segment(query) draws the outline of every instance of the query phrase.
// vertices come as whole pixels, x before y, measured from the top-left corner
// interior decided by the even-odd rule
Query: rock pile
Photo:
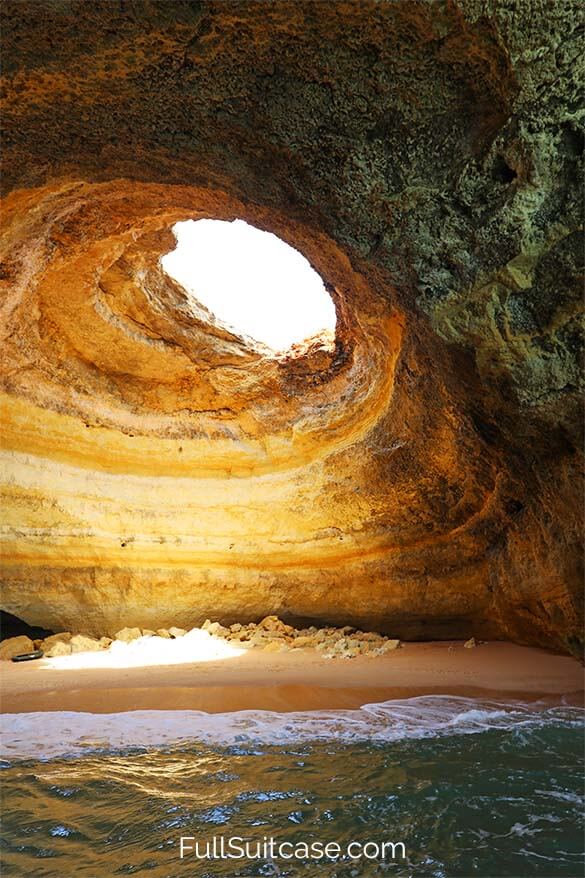
[[[226,627],[217,622],[205,621],[201,627],[214,636],[222,638],[244,648],[260,648],[267,652],[282,652],[291,649],[316,649],[325,658],[353,658],[359,655],[381,655],[400,647],[400,641],[372,632],[364,632],[348,626],[341,628],[330,627],[320,628],[313,626],[302,629],[297,629],[283,622],[276,616],[267,616],[260,623],[236,624]]]
[[[182,628],[174,627],[154,631],[137,627],[126,627],[117,632],[113,639],[106,637],[97,639],[81,634],[66,632],[54,634],[41,641],[31,641],[27,638],[14,638],[4,641],[0,648],[0,658],[10,659],[14,655],[37,648],[42,650],[45,657],[52,658],[75,653],[108,649],[114,644],[128,644],[142,638],[165,639],[178,639],[195,632],[205,632],[209,637],[231,643],[241,649],[260,649],[265,652],[278,653],[296,649],[314,649],[325,659],[352,658],[359,656],[381,656],[400,647],[400,641],[374,632],[366,632],[347,626],[340,628],[311,626],[300,630],[285,623],[275,615],[264,617],[259,623],[236,623],[227,627],[216,621],[206,620],[200,628],[193,629],[189,632]]]

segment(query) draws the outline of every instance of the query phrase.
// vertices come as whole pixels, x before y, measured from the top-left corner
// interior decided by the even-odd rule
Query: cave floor
[[[20,664],[2,662],[0,691],[2,713],[41,711],[78,711],[105,713],[151,709],[201,710],[212,713],[249,709],[281,711],[354,709],[364,704],[427,694],[453,695],[488,699],[583,703],[583,669],[576,660],[545,651],[501,642],[483,643],[472,649],[465,649],[462,642],[405,643],[402,648],[385,656],[344,659],[324,659],[313,650],[298,650],[277,654],[255,650],[221,660],[132,667],[82,667],[84,654]]]

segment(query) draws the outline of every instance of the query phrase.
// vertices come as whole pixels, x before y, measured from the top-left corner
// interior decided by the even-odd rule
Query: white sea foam
[[[519,729],[554,723],[582,725],[585,713],[581,708],[520,703],[508,704],[469,698],[446,696],[420,696],[407,699],[368,704],[356,710],[314,711],[283,713],[253,710],[214,714],[198,711],[149,710],[108,714],[96,714],[80,712],[42,712],[6,714],[0,717],[0,758],[10,761],[17,759],[51,759],[66,756],[78,756],[101,750],[115,751],[136,748],[155,748],[197,743],[226,746],[281,745],[312,741],[337,741],[341,743],[383,742],[479,733],[491,729]]]

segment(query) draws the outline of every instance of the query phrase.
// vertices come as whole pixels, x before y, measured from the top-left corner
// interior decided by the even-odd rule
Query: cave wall
[[[404,638],[496,636],[576,652],[582,642],[581,318],[582,251],[579,8],[577,2],[274,2],[7,2],[3,4],[2,414],[3,608],[34,624],[105,634],[130,625],[196,624],[209,616],[228,622],[267,614],[375,627]],[[159,257],[174,246],[170,228],[178,219],[241,217],[301,249],[324,279],[338,309],[335,350],[316,343],[276,360],[218,324],[161,271]]]

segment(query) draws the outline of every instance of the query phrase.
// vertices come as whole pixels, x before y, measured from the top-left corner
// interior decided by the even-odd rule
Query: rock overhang
[[[575,187],[578,152],[571,108],[574,85],[569,49],[556,53],[557,78],[551,83],[545,62],[524,64],[525,52],[572,41],[576,16],[571,4],[533,22],[497,9],[480,16],[475,4],[275,4],[261,17],[250,4],[145,3],[104,11],[50,4],[7,4],[12,34],[6,66],[10,128],[4,175],[6,318],[4,439],[6,518],[5,606],[33,621],[76,625],[81,616],[96,634],[124,624],[196,623],[207,615],[259,617],[269,612],[375,626],[400,636],[502,636],[574,650],[580,631],[577,351],[574,238],[580,222]],[[333,353],[316,347],[276,362],[186,307],[181,290],[163,279],[157,261],[172,244],[172,223],[197,216],[248,219],[294,244],[319,269],[337,303],[338,333]]]

